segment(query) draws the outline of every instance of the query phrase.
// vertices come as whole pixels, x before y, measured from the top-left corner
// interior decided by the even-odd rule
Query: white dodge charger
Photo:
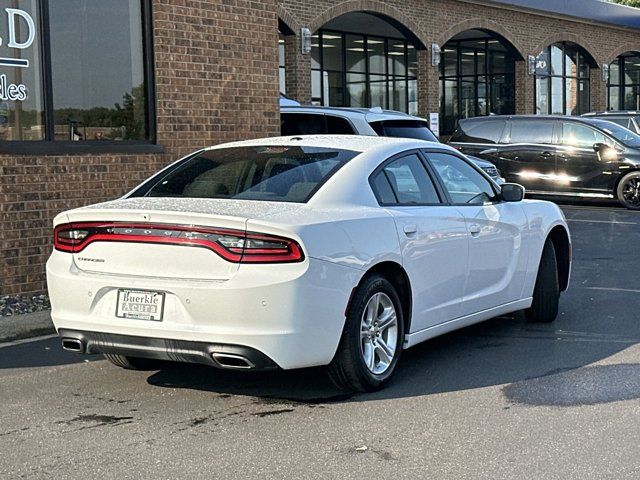
[[[290,369],[326,365],[334,382],[344,389],[363,391],[379,388],[392,377],[402,350],[438,335],[520,309],[531,322],[551,322],[556,318],[560,293],[569,287],[571,246],[568,228],[560,209],[552,203],[523,199],[525,189],[512,183],[499,186],[459,152],[445,145],[417,140],[345,136],[311,136],[239,142],[200,150],[162,170],[121,199],[64,212],[54,219],[54,250],[46,266],[53,320],[65,349],[87,354],[101,353],[120,368],[147,368],[158,360],[202,363],[225,369]]]

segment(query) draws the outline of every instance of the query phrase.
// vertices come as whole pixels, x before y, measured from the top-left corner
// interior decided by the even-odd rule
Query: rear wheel
[[[161,362],[157,360],[144,358],[133,357],[115,354],[104,354],[105,358],[113,364],[124,369],[135,370],[154,370],[160,368]]]
[[[628,209],[636,210],[640,210],[640,172],[631,172],[622,178],[619,183],[616,192],[619,202]]]
[[[528,322],[543,323],[549,323],[554,321],[558,315],[560,293],[558,272],[555,249],[552,241],[547,238],[542,254],[533,295],[533,301],[531,307],[525,310],[525,317]]]
[[[378,389],[384,386],[393,375],[402,350],[404,335],[404,324],[399,296],[391,283],[385,278],[379,275],[373,275],[365,280],[355,293],[347,316],[345,326],[336,355],[329,368],[329,375],[334,384],[343,390],[364,392]]]

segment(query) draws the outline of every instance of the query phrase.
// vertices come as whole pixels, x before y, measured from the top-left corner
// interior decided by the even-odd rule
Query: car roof
[[[608,111],[590,112],[582,115],[583,117],[606,116],[640,116],[640,111],[615,111],[611,110],[613,111]]]
[[[365,117],[367,121],[404,120],[413,120],[426,121],[424,118],[418,117],[403,112],[391,110],[385,110],[379,107],[367,108],[341,107],[320,106],[310,105],[302,106],[281,106],[281,113],[324,113],[334,115],[338,115],[349,118],[354,117]]]
[[[586,116],[549,115],[491,115],[489,116],[484,116],[472,117],[464,119],[460,119],[458,123],[468,123],[480,121],[517,120],[560,120],[567,121],[588,122],[592,119]]]
[[[273,137],[235,142],[218,145],[206,148],[205,150],[240,147],[271,146],[296,146],[322,148],[335,148],[363,153],[382,148],[397,147],[398,150],[408,150],[414,148],[442,147],[443,150],[455,150],[441,143],[407,138],[348,135],[301,135],[295,136]]]

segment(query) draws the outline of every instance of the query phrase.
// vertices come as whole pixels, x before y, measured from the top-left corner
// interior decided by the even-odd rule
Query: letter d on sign
[[[31,46],[35,38],[36,32],[35,24],[32,17],[24,11],[19,9],[5,8],[8,15],[8,23],[9,41],[7,45],[10,48],[26,49]],[[29,33],[27,40],[21,43],[16,38],[16,16],[22,17],[28,25]]]

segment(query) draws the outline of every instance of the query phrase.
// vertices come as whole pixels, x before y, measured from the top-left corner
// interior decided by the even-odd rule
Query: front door
[[[461,313],[468,258],[468,239],[465,219],[457,208],[443,204],[441,197],[419,154],[415,152],[394,158],[375,174],[373,184],[380,202],[393,216],[396,224],[404,266],[411,282],[413,297],[411,333],[457,318]]]
[[[613,141],[597,130],[586,125],[575,122],[563,121],[561,143],[558,153],[556,179],[556,191],[572,193],[576,192],[589,193],[610,193],[611,176],[610,171],[610,161],[600,158],[600,154],[593,149],[595,144],[605,144],[614,145]]]
[[[428,159],[440,178],[448,194],[450,201],[465,219],[469,242],[469,264],[465,281],[461,316],[473,314],[518,300],[521,296],[527,267],[526,239],[523,235],[527,227],[527,219],[520,204],[501,202],[493,186],[467,161],[453,154],[441,152],[426,152]]]

